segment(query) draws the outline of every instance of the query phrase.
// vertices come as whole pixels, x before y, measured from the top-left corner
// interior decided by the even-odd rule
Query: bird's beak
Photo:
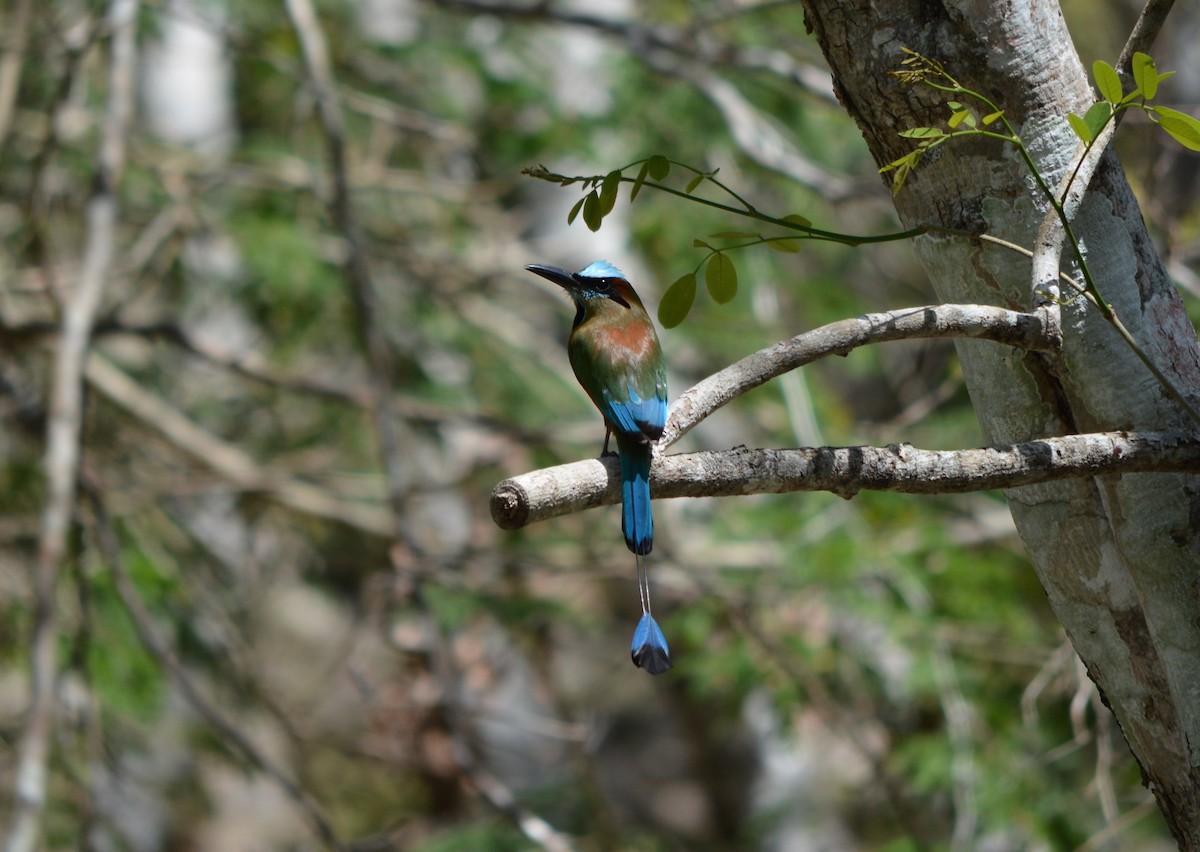
[[[525,267],[526,270],[538,275],[570,291],[578,288],[578,282],[573,273],[556,266],[539,264],[530,264]]]

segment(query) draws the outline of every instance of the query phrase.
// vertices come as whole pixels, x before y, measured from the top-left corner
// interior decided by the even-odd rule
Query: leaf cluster
[[[598,231],[603,220],[614,209],[621,182],[631,183],[629,198],[631,204],[646,187],[781,229],[780,233],[745,230],[725,230],[709,234],[707,239],[693,238],[692,247],[708,251],[693,270],[677,278],[665,292],[658,311],[659,322],[666,328],[678,326],[687,317],[694,303],[701,271],[710,297],[718,304],[727,304],[737,296],[738,274],[730,254],[741,249],[763,245],[781,253],[792,254],[800,252],[800,241],[809,240],[855,245],[906,239],[919,233],[923,229],[869,236],[840,233],[815,228],[809,218],[800,214],[790,214],[778,217],[763,213],[716,177],[719,170],[708,171],[659,155],[653,155],[602,175],[570,176],[553,172],[543,165],[523,169],[523,175],[565,186],[580,184],[585,195],[574,204],[566,217],[569,225],[581,217],[590,230]],[[728,198],[728,203],[694,195],[706,182]],[[674,168],[689,174],[687,182],[680,189],[664,183]],[[725,241],[730,244],[715,246],[708,239]],[[633,177],[624,174],[637,168]]]
[[[917,141],[917,146],[911,151],[882,167],[880,173],[894,172],[892,183],[893,196],[900,191],[925,154],[953,138],[968,136],[987,136],[1024,148],[1021,137],[1005,118],[1002,110],[985,96],[962,85],[938,62],[904,47],[905,56],[900,69],[889,73],[906,85],[923,84],[963,99],[945,102],[950,114],[944,127],[917,127],[900,131],[900,136]],[[1131,64],[1134,87],[1128,94],[1124,93],[1120,75],[1109,63],[1098,59],[1093,65],[1093,77],[1102,99],[1091,106],[1082,117],[1071,112],[1066,116],[1069,125],[1082,142],[1090,146],[1120,111],[1130,108],[1142,108],[1151,120],[1178,142],[1191,150],[1200,150],[1200,120],[1180,111],[1148,103],[1156,96],[1160,84],[1175,72],[1159,73],[1152,58],[1143,52],[1135,52]],[[964,100],[983,106],[982,117]],[[998,124],[1003,128],[1001,132],[988,129]]]
[[[1193,151],[1200,151],[1200,120],[1174,109],[1148,103],[1157,95],[1160,84],[1174,75],[1174,71],[1159,73],[1152,57],[1142,52],[1135,52],[1131,62],[1131,70],[1135,86],[1125,94],[1120,76],[1114,67],[1103,60],[1093,62],[1093,78],[1102,99],[1094,104],[1081,116],[1070,112],[1067,117],[1069,124],[1081,141],[1090,146],[1100,134],[1109,121],[1126,108],[1141,108],[1149,119],[1180,144]]]
[[[892,186],[892,195],[898,193],[923,156],[942,144],[955,137],[971,135],[982,135],[982,128],[988,128],[1003,118],[1003,112],[996,109],[979,118],[973,109],[959,101],[948,101],[946,105],[950,112],[946,130],[931,126],[911,128],[899,133],[901,137],[918,140],[917,148],[879,169],[881,173],[895,171]],[[1013,141],[1011,135],[998,137],[1007,141]]]

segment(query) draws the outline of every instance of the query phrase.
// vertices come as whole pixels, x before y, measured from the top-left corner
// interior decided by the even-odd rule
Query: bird
[[[616,438],[622,494],[622,529],[627,547],[635,554],[642,615],[634,635],[630,653],[634,664],[655,675],[672,668],[667,641],[651,613],[648,575],[642,559],[652,551],[654,534],[649,479],[653,443],[662,435],[666,423],[667,401],[666,373],[661,348],[652,319],[624,273],[606,261],[598,260],[575,272],[545,264],[529,264],[524,269],[563,287],[577,309],[567,343],[569,361],[576,377],[605,420],[606,432],[603,453],[607,454],[610,435]]]

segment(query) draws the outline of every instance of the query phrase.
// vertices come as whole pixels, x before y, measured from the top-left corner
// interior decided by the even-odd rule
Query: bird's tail
[[[637,572],[637,578],[642,615],[634,634],[631,646],[631,658],[634,664],[652,675],[659,675],[673,668],[670,653],[665,636],[651,613],[650,602],[650,590],[648,572],[642,556],[635,556]]]
[[[649,482],[651,448],[649,444],[618,435],[618,443],[622,489],[622,528],[628,548],[635,554],[643,555],[651,553],[653,543],[653,522]]]

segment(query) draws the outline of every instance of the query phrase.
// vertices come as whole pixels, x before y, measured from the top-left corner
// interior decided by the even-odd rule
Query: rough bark
[[[1091,433],[1045,438],[1010,446],[948,451],[920,449],[909,445],[767,449],[747,448],[657,456],[652,469],[654,493],[658,499],[815,491],[826,491],[850,499],[864,489],[916,494],[948,494],[1074,479],[1086,474],[1200,470],[1200,434],[1181,431],[1168,433]],[[621,501],[620,462],[612,455],[538,470],[503,480],[492,492],[491,505],[492,519],[503,529],[515,530],[539,521]]]
[[[1114,714],[1181,849],[1200,849],[1200,476],[1150,473],[1098,477],[1017,488],[1005,492],[1021,536],[1057,615]],[[1076,149],[1064,115],[1084,112],[1094,98],[1056,3],[804,0],[807,20],[830,64],[838,97],[857,123],[880,166],[910,151],[912,142],[897,135],[906,128],[945,123],[945,96],[926,88],[903,88],[887,72],[899,66],[902,45],[937,59],[960,81],[997,102],[1020,132],[1053,187]],[[1195,429],[1096,310],[1077,298],[1062,308],[1064,345],[1059,356],[1024,353],[993,342],[964,340],[957,344],[972,399],[989,442],[1006,443],[1084,431]],[[1194,330],[1145,230],[1138,208],[1115,156],[1107,153],[1075,224],[1100,289],[1142,347],[1193,404],[1200,399],[1200,359]],[[982,138],[943,146],[924,160],[895,200],[905,227],[929,224],[987,233],[1031,248],[1045,208],[1016,152]],[[1029,262],[1022,256],[962,239],[928,237],[918,240],[918,251],[939,296],[947,302],[987,303],[1013,309],[1029,309]]]

